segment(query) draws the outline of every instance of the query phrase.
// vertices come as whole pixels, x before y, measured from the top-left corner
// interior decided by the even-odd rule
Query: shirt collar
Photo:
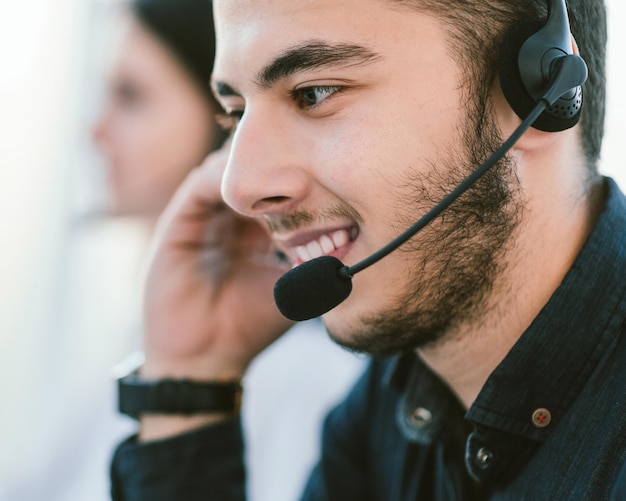
[[[617,335],[626,307],[626,199],[612,180],[606,179],[607,197],[604,209],[575,262],[554,294],[528,329],[488,379],[475,402],[465,416],[475,425],[515,435],[520,439],[545,440],[556,422],[562,418]],[[385,381],[403,394],[398,406],[397,421],[407,440],[425,443],[431,443],[448,424],[451,413],[458,413],[458,403],[446,386],[420,362],[414,354],[400,356],[388,369]]]
[[[578,395],[605,353],[616,340],[626,307],[626,203],[626,199],[612,180],[606,180],[607,198],[604,209],[577,258],[561,284],[537,317],[488,379],[466,416],[470,421],[530,439],[545,440],[556,423],[562,418]]]

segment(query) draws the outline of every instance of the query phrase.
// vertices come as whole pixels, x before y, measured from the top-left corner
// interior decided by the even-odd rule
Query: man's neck
[[[426,364],[448,384],[466,408],[471,406],[490,374],[500,363],[536,317],[558,287],[580,251],[600,212],[599,196],[582,197],[575,201],[565,195],[560,202],[555,202],[554,195],[529,201],[528,211],[542,216],[532,216],[522,224],[514,236],[514,244],[507,256],[505,271],[497,280],[480,318],[459,327],[444,339],[430,346],[418,350],[418,354]],[[550,180],[542,179],[544,183],[550,186]]]

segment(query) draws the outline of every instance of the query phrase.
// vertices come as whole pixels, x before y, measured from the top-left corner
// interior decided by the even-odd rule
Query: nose
[[[310,189],[310,180],[308,167],[306,161],[306,142],[298,134],[298,129],[288,122],[288,117],[269,109],[248,107],[236,130],[222,181],[222,195],[226,203],[239,213],[251,217],[284,213],[298,206],[308,194]]]

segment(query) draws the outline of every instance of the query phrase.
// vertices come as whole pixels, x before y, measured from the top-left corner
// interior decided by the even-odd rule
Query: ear
[[[494,84],[493,100],[495,115],[503,138],[509,137],[516,129],[520,125],[521,120],[516,112],[512,108],[503,92],[498,80]],[[528,152],[534,150],[546,148],[555,142],[560,134],[552,132],[548,132],[532,127],[531,126],[516,143],[511,152]]]
[[[500,77],[494,84],[494,105],[503,137],[508,137],[520,123],[519,110],[511,106],[521,99],[530,99],[521,85],[521,79],[512,85],[507,86],[507,96],[502,86],[502,79],[509,74],[503,71],[501,58]],[[533,127],[526,132],[516,145],[514,149],[523,150],[531,150],[537,148],[544,148],[553,143],[557,136],[554,132],[559,132],[561,128],[545,127],[539,128]],[[523,38],[539,25],[531,23],[525,23],[515,29],[513,38],[519,37]],[[579,49],[574,37],[569,34],[570,48],[572,54],[579,55]],[[575,118],[576,124],[580,115],[580,109]],[[510,51],[511,47],[505,47],[502,52]]]

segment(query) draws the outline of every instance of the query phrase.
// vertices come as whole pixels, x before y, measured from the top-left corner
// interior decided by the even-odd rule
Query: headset
[[[499,67],[499,77],[502,90],[507,101],[520,118],[526,118],[537,104],[546,90],[546,86],[557,69],[555,65],[564,57],[573,54],[572,39],[565,0],[548,0],[548,16],[545,22],[536,20],[520,22],[512,27],[505,36],[500,50]],[[557,132],[570,128],[577,124],[581,115],[583,100],[582,83],[569,89],[534,122],[533,127],[542,131]]]
[[[499,58],[499,77],[502,90],[510,106],[523,121],[500,148],[412,226],[382,248],[358,263],[349,267],[333,256],[322,256],[297,266],[280,278],[274,288],[274,297],[278,308],[285,317],[297,321],[310,319],[324,314],[345,300],[351,292],[353,275],[369,267],[406,242],[448,207],[501,159],[505,156],[527,129],[531,127],[548,132],[563,131],[577,124],[581,116],[583,101],[583,85],[587,78],[587,66],[581,57],[574,54],[566,4],[565,0],[547,0],[548,13],[546,21],[524,21],[512,27],[504,37]]]

